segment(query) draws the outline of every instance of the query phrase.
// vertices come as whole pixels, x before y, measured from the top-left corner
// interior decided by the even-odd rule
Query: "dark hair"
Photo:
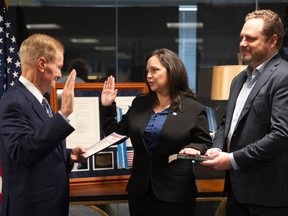
[[[86,81],[88,80],[89,66],[87,62],[83,59],[79,58],[76,58],[72,60],[68,63],[67,70],[69,74],[73,68],[74,69],[75,69],[77,73],[77,76]]]
[[[185,96],[190,97],[196,100],[196,94],[189,88],[187,72],[185,67],[183,63],[177,54],[170,50],[165,48],[161,48],[153,51],[146,57],[146,66],[148,61],[152,56],[157,56],[161,64],[166,68],[168,75],[168,80],[170,88],[169,90],[169,94],[172,101],[172,108],[175,109],[179,107],[181,108],[180,101],[180,97],[181,95]],[[156,93],[152,91],[151,91],[147,78],[147,69],[144,74],[144,79],[147,85],[149,90],[149,94],[154,95],[155,99],[156,97]]]
[[[262,19],[264,23],[263,30],[263,34],[268,40],[272,35],[276,34],[278,38],[277,43],[277,47],[279,51],[281,47],[283,42],[284,34],[284,27],[282,22],[278,14],[270,10],[256,10],[256,11],[249,13],[245,18],[245,22],[250,19]]]

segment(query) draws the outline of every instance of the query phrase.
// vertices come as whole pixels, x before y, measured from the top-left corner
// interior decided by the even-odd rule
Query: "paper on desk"
[[[86,149],[86,153],[82,155],[86,158],[87,158],[106,148],[114,144],[119,143],[128,137],[124,136],[126,135],[121,135],[114,132],[115,133],[112,133],[101,140],[97,142],[97,143]]]

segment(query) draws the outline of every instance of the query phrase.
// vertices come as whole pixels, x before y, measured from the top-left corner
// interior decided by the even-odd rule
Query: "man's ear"
[[[36,62],[36,66],[38,70],[39,71],[44,72],[45,68],[45,66],[47,63],[46,59],[43,57],[39,57],[41,58],[38,58]]]
[[[269,41],[269,45],[271,49],[272,48],[276,46],[277,45],[278,37],[276,34],[274,34],[270,37]]]

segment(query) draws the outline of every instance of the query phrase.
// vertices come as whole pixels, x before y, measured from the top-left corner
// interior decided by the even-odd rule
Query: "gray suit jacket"
[[[283,206],[288,207],[288,63],[277,54],[268,62],[249,95],[240,115],[231,139],[230,149],[240,170],[230,170],[229,172],[233,192],[236,198],[241,202],[249,204],[272,206]],[[226,116],[220,124],[216,134],[213,147],[217,147],[225,151],[227,150],[227,137],[230,127],[236,101],[243,84],[247,78],[244,71],[232,80],[229,99],[227,105]]]

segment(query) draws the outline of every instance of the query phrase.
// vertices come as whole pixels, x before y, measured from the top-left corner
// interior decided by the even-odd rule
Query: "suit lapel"
[[[147,101],[147,103],[145,103],[146,106],[143,105],[141,114],[140,115],[141,122],[137,122],[138,125],[139,123],[139,128],[142,139],[143,144],[146,150],[150,157],[151,157],[151,153],[147,147],[147,146],[143,138],[144,132],[151,117],[152,111],[152,107],[151,102]]]
[[[32,108],[33,108],[35,112],[39,117],[42,121],[45,121],[46,117],[48,117],[46,112],[45,111],[43,107],[36,98],[21,82],[17,82],[15,85],[15,87],[19,89],[28,101],[32,104]]]
[[[263,85],[267,82],[273,73],[272,74],[272,70],[268,70],[270,71],[263,71],[260,75],[253,88],[248,96],[248,97],[245,103],[241,113],[238,119],[238,121],[236,126],[236,128],[240,120],[246,115],[250,108],[255,98],[258,94]]]
[[[27,100],[32,104],[32,108],[33,108],[35,112],[43,122],[44,122],[50,119],[50,118],[46,112],[44,108],[39,102],[36,98],[21,82],[18,82],[15,84],[17,88],[21,91]],[[57,148],[62,157],[66,160],[66,158],[62,149],[62,146],[63,144],[59,145],[58,144]]]
[[[161,130],[160,133],[159,138],[157,142],[157,144],[154,150],[153,156],[154,158],[161,153],[162,153],[164,148],[161,146],[166,145],[168,144],[161,141],[161,137],[163,137],[163,133],[165,133],[167,125],[170,127],[172,127],[170,126],[174,124],[171,121],[170,108],[166,119],[167,120],[165,120]]]
[[[245,71],[247,70],[245,70],[239,74],[233,81],[230,89],[230,93],[228,102],[227,107],[226,116],[225,135],[227,135],[230,129],[230,127],[236,102],[238,95],[241,90],[243,85],[247,78],[246,72]]]
[[[33,103],[33,107],[35,111],[42,120],[44,122],[49,120],[50,118],[46,112],[43,106],[39,103],[37,99],[35,97],[35,101]],[[63,149],[64,149],[63,145],[65,144],[62,143],[58,145],[57,144],[57,148],[62,157],[66,160],[65,153]]]
[[[270,62],[268,62],[264,69],[261,73],[253,88],[248,96],[241,113],[239,117],[236,125],[235,128],[236,129],[239,123],[242,119],[247,113],[251,107],[251,105],[258,94],[261,88],[265,85],[272,75],[275,70],[276,70],[277,66],[280,62],[281,61],[281,57],[278,55],[275,56],[275,57],[270,60]],[[234,97],[236,98],[235,101],[237,100],[238,94]]]

